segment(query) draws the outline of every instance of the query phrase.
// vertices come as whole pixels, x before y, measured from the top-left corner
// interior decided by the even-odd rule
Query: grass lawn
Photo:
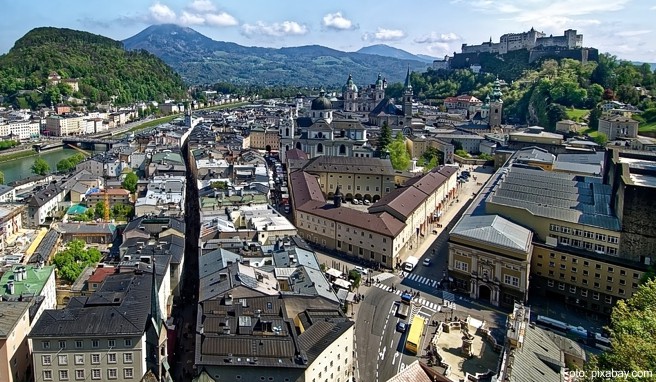
[[[654,122],[653,122],[642,124],[639,127],[639,133],[655,133],[656,131],[656,121]]]
[[[566,113],[569,119],[574,120],[572,121],[582,122],[583,117],[589,114],[589,110],[585,109],[566,109]]]
[[[600,133],[592,128],[588,128],[582,132],[583,135],[587,135],[592,138],[594,138],[598,136],[599,134]]]
[[[36,156],[38,153],[34,150],[25,150],[21,151],[9,153],[5,153],[5,154],[0,153],[0,162],[4,162],[11,161],[17,159],[33,156]]]

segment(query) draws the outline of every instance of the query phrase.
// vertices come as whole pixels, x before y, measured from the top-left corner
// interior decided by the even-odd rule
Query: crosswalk
[[[437,287],[438,281],[422,276],[412,273],[405,275],[405,279],[413,281],[420,283],[425,284],[431,287]]]
[[[442,307],[442,306],[434,302],[429,301],[421,297],[417,298],[413,298],[413,302],[417,302],[426,308],[435,312],[440,312]],[[404,291],[397,289],[393,292],[391,287],[380,283],[377,283],[373,285],[378,288],[395,294],[399,297]]]

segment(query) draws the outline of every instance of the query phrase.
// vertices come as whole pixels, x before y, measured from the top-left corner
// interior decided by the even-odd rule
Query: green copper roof
[[[35,295],[39,295],[43,289],[48,279],[55,268],[54,266],[44,266],[40,268],[30,265],[14,265],[11,270],[4,273],[0,279],[0,284],[2,287],[2,294],[6,296],[19,296],[23,294],[30,293]],[[20,268],[25,268],[25,278],[20,281],[16,281],[14,271]],[[10,295],[8,285],[9,281],[13,281],[14,287],[14,293]]]

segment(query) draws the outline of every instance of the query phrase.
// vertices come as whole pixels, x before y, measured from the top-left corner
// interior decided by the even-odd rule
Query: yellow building
[[[29,314],[29,307],[33,304],[30,302],[17,301],[11,302],[3,300],[0,304],[0,311],[3,313],[0,321],[0,381],[12,382],[29,380],[32,374],[31,369],[31,359],[27,337],[31,328]]]
[[[263,150],[270,151],[280,151],[280,137],[279,130],[275,128],[257,127],[252,129],[251,129],[249,137],[250,137],[250,148]]]
[[[304,166],[303,171],[318,177],[320,187],[328,199],[332,199],[338,185],[346,201],[351,201],[352,199],[365,200],[376,202],[383,196],[395,189],[397,184],[402,184],[413,175],[411,174],[394,170],[389,159],[358,157],[319,156],[312,159]]]
[[[46,118],[46,129],[51,135],[58,136],[64,136],[79,135],[83,133],[85,124],[84,117],[51,115]]]
[[[450,233],[449,242],[449,260],[448,269],[456,288],[468,292],[471,298],[484,300],[496,306],[502,305],[511,307],[515,303],[525,303],[528,297],[530,267],[533,248],[532,242],[533,234],[530,230],[513,223],[497,215],[488,215],[476,216],[466,215],[458,223]]]

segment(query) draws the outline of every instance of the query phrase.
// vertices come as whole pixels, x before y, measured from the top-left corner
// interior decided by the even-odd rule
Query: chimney
[[[9,281],[7,285],[8,285],[8,293],[9,295],[13,295],[15,292],[14,282],[13,281]]]
[[[20,267],[16,267],[13,271],[14,275],[14,281],[18,282],[22,280],[22,273],[20,269]]]
[[[26,280],[27,276],[27,272],[25,267],[22,267],[21,269],[22,277],[21,275],[21,280]]]

